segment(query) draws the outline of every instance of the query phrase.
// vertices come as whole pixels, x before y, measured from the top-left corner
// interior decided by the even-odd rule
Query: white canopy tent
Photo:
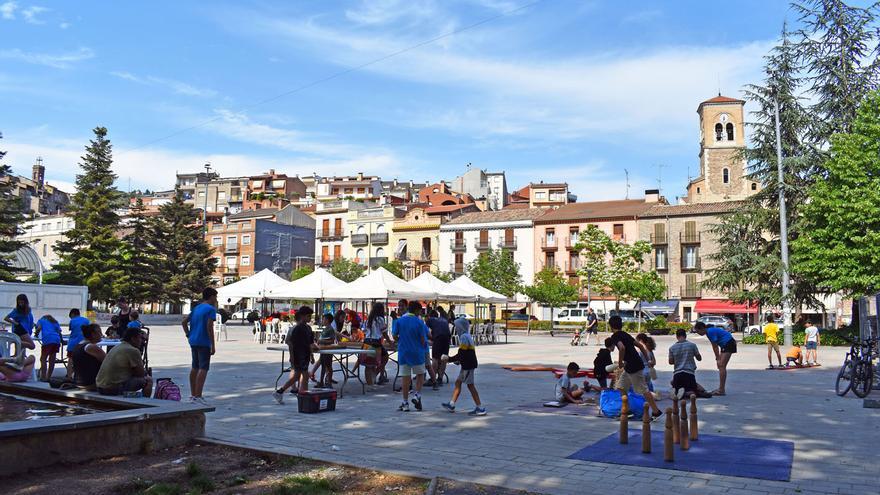
[[[270,292],[274,289],[281,287],[288,282],[267,268],[263,270],[249,277],[229,285],[224,286],[218,289],[218,302],[222,305],[229,305],[234,304],[243,298],[261,298],[259,299],[271,298]]]
[[[375,271],[348,284],[325,291],[324,299],[332,301],[351,300],[383,300],[404,298],[409,299],[418,299],[431,300],[437,297],[436,293],[421,289],[395,276],[380,266]]]
[[[472,294],[476,297],[477,302],[486,303],[503,303],[508,302],[508,297],[483,287],[478,284],[465,275],[463,275],[448,284],[456,288],[461,289]]]
[[[454,286],[441,280],[429,272],[424,272],[408,283],[422,290],[437,293],[436,299],[455,302],[468,302],[477,300],[477,294],[470,292],[459,287]]]
[[[294,281],[286,282],[279,286],[272,288],[267,296],[273,299],[287,299],[312,300],[325,299],[325,293],[332,289],[344,286],[345,282],[333,276],[330,272],[323,268],[318,267],[310,274],[304,277]]]

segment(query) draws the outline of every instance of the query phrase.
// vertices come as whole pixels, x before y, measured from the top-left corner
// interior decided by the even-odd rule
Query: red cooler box
[[[331,411],[335,411],[337,396],[337,392],[331,388],[316,388],[307,391],[303,394],[298,394],[298,409],[300,413],[317,413]]]

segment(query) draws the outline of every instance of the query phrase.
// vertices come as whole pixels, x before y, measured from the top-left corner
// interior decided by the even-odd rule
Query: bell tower
[[[745,148],[744,101],[719,95],[703,102],[697,108],[700,126],[699,176],[691,181],[688,186],[687,203],[702,203],[744,199],[760,190],[760,185],[749,180],[746,176],[746,162],[742,154]]]

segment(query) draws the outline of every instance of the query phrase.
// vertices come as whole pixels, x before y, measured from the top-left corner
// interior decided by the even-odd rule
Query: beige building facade
[[[403,209],[390,205],[370,207],[349,211],[347,223],[348,234],[346,238],[344,251],[352,253],[352,257],[356,262],[373,269],[393,258],[393,251],[394,247],[391,242],[391,233],[396,219],[404,217],[405,213]]]
[[[394,248],[394,259],[400,261],[404,264],[404,278],[409,281],[425,271],[433,272],[444,271],[439,268],[439,243],[440,229],[442,217],[435,215],[428,215],[424,207],[417,206],[409,209],[404,216],[395,220],[392,227],[391,244]]]

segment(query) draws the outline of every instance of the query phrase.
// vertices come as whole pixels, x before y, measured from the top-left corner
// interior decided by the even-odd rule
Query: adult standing
[[[383,339],[387,331],[387,323],[385,317],[385,307],[383,303],[375,302],[372,306],[366,322],[364,343],[374,349],[375,355],[372,359],[374,366],[369,366],[365,367],[367,383],[371,385],[375,382],[376,376],[384,370],[386,352],[383,346]]]
[[[403,401],[399,407],[398,411],[409,412],[409,395],[413,373],[417,377],[412,401],[417,411],[422,411],[421,390],[424,383],[426,349],[428,345],[429,329],[419,316],[422,310],[421,304],[417,301],[412,301],[407,308],[407,313],[397,319],[392,325],[392,334],[398,344],[398,359],[402,381],[402,395]]]
[[[643,396],[650,407],[654,418],[661,416],[662,412],[657,405],[646,384],[644,373],[644,364],[640,354],[640,350],[644,355],[648,355],[650,351],[640,342],[635,339],[628,333],[622,330],[623,326],[622,319],[618,316],[612,316],[608,322],[609,326],[614,332],[608,341],[612,349],[618,349],[618,367],[623,368],[616,382],[616,388],[624,395],[631,387],[637,393]]]
[[[774,318],[772,315],[768,315],[766,319],[766,323],[761,332],[765,335],[765,340],[767,347],[767,355],[769,364],[769,368],[773,368],[772,353],[775,350],[779,367],[782,367],[781,355],[778,340],[779,326],[774,322]]]
[[[444,376],[447,363],[441,359],[445,354],[448,358],[451,341],[451,334],[448,321],[435,309],[430,311],[426,324],[430,330],[430,336],[432,343],[432,352],[431,356],[436,373],[436,385],[441,384]]]
[[[202,294],[202,300],[182,322],[182,326],[191,348],[192,364],[189,378],[191,393],[190,402],[195,402],[206,405],[203,395],[203,391],[210,365],[211,356],[215,354],[215,345],[213,328],[217,315],[217,291],[212,288],[205,288]]]
[[[119,320],[121,328],[127,328],[129,321],[130,321],[131,309],[127,301],[124,297],[119,297],[116,304],[110,314],[119,316]]]
[[[723,329],[718,327],[708,327],[702,322],[697,322],[694,326],[694,331],[701,336],[707,336],[712,346],[716,358],[716,362],[719,372],[719,388],[711,392],[713,396],[722,396],[726,395],[727,366],[733,354],[737,353],[737,345],[735,339],[730,333]]]
[[[16,297],[16,305],[11,312],[7,314],[3,320],[13,325],[13,332],[20,335],[21,334],[17,331],[20,327],[29,336],[33,335],[34,319],[28,299],[25,294],[18,294]]]
[[[589,346],[591,336],[595,337],[596,345],[600,345],[598,333],[598,319],[592,307],[588,308],[586,327],[585,326],[586,334],[586,339],[583,345]]]

